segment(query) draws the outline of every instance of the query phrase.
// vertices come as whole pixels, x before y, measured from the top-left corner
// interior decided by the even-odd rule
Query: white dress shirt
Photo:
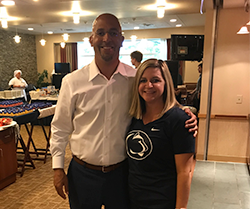
[[[130,125],[131,118],[128,113],[131,99],[132,85],[136,71],[131,67],[120,62],[116,71],[109,80],[104,76],[100,72],[94,61],[90,64],[65,76],[63,80],[55,112],[51,126],[52,134],[50,145],[50,150],[53,157],[53,168],[64,168],[64,161],[65,149],[69,141],[72,153],[85,162],[96,165],[108,166],[122,161],[126,158],[125,147],[125,136],[129,123]]]

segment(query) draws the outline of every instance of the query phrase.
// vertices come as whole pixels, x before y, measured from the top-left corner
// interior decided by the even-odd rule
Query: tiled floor
[[[250,179],[247,168],[245,164],[228,163],[210,162],[198,161],[196,166],[192,183],[190,196],[189,200],[188,209],[250,209]],[[53,172],[51,168],[51,157],[49,157],[46,164],[40,161],[35,161],[36,169],[27,168],[21,178],[17,176],[17,181],[11,185],[0,191],[0,209],[69,209],[68,201],[63,199],[58,196],[53,186]],[[45,140],[39,127],[35,127],[34,132],[36,145],[38,144],[39,148],[45,146]],[[67,166],[71,158],[69,148],[66,153],[66,162]],[[21,132],[25,139],[25,132]]]
[[[188,208],[193,209],[250,209],[250,178],[248,173],[247,166],[244,164],[229,163],[211,162],[198,161],[196,165],[191,187],[191,192],[189,200]]]

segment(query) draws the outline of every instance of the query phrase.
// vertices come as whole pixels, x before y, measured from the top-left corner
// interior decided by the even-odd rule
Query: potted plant
[[[45,69],[42,73],[38,73],[37,88],[47,87],[49,84],[50,83],[44,80],[45,78],[48,79],[48,71],[46,70]]]

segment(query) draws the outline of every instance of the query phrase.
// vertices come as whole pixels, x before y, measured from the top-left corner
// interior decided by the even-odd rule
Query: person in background
[[[193,95],[193,106],[197,109],[197,113],[199,112],[200,106],[200,102],[201,90],[202,74],[203,63],[200,63],[198,66],[199,77],[197,82],[196,87],[192,92],[189,93],[192,95]]]
[[[14,77],[10,80],[8,85],[13,89],[11,90],[21,90],[22,97],[23,95],[25,99],[25,101],[27,101],[26,92],[25,94],[25,89],[28,85],[24,79],[22,77],[21,79],[22,71],[20,70],[15,70],[14,73]]]
[[[194,162],[195,144],[195,137],[185,127],[185,121],[190,118],[181,108],[175,97],[174,88],[171,75],[165,62],[154,59],[150,59],[143,62],[137,70],[133,91],[132,101],[129,113],[133,116],[133,119],[126,137],[126,149],[129,161],[129,175],[128,179],[131,204],[131,209],[154,209],[158,208],[175,209],[186,209],[188,201],[191,183]]]
[[[92,27],[92,32],[89,41],[95,52],[94,60],[88,65],[67,75],[63,79],[62,84],[55,112],[51,126],[52,135],[50,142],[50,149],[52,156],[52,164],[54,172],[54,185],[57,192],[62,198],[66,199],[67,194],[69,197],[69,201],[71,209],[90,208],[96,209],[105,204],[105,209],[129,209],[128,186],[127,178],[128,176],[128,169],[127,156],[125,150],[125,142],[124,138],[128,127],[131,121],[131,116],[128,114],[132,89],[132,85],[136,71],[131,67],[119,61],[119,51],[124,39],[121,33],[121,27],[117,17],[111,14],[105,13],[97,17],[94,21]],[[68,143],[70,144],[70,148],[73,156],[69,166],[67,176],[64,171],[64,162],[65,150]],[[192,120],[186,121],[186,126],[192,131],[197,131],[196,120],[195,116],[189,112],[192,116]]]
[[[181,105],[182,100],[181,102],[181,90],[179,89],[178,88],[179,85],[183,85],[183,82],[181,74],[178,72],[177,85],[177,89],[176,87],[175,92],[176,99]]]
[[[139,64],[140,65],[143,58],[143,54],[142,53],[138,51],[135,51],[130,54],[131,58],[131,61],[132,65],[136,66],[134,67],[137,68],[138,68]]]

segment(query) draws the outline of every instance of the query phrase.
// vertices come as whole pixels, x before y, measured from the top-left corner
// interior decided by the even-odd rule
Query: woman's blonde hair
[[[166,63],[160,60],[154,59],[149,59],[145,61],[138,67],[133,86],[132,101],[129,112],[130,115],[138,119],[142,119],[142,114],[146,112],[145,102],[143,98],[140,95],[138,90],[141,78],[145,70],[150,67],[156,68],[160,68],[161,74],[165,82],[165,85],[163,95],[164,108],[162,110],[159,116],[160,117],[171,108],[175,106],[180,106],[176,99],[175,94],[172,78],[167,65]]]

